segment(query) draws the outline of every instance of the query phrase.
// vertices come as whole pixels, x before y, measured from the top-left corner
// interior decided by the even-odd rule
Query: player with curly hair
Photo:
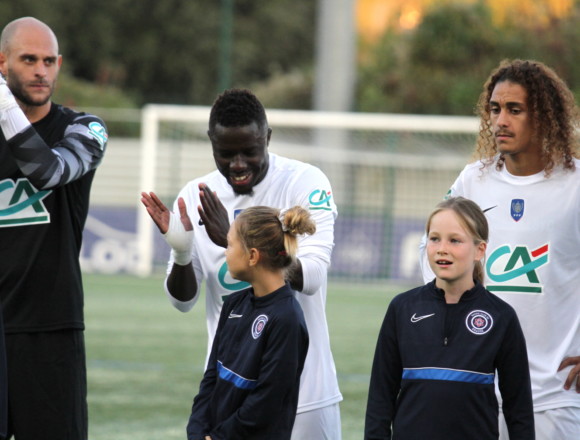
[[[580,438],[580,295],[578,288],[580,280],[580,162],[578,158],[580,114],[572,93],[561,78],[543,63],[531,60],[501,61],[486,82],[477,107],[481,120],[476,152],[480,160],[466,166],[450,189],[448,196],[462,196],[472,199],[485,211],[490,227],[490,239],[486,254],[486,288],[510,304],[518,314],[527,343],[535,414],[536,439],[543,440]],[[501,439],[508,438],[503,421],[500,425]],[[429,281],[433,277],[423,263],[424,278]]]
[[[485,84],[477,105],[477,112],[480,117],[480,130],[477,142],[477,152],[486,165],[494,163],[499,171],[504,165],[506,160],[510,161],[514,158],[502,150],[496,139],[493,118],[497,108],[490,102],[497,85],[508,83],[520,85],[527,91],[534,91],[527,96],[526,104],[530,123],[534,133],[535,141],[541,148],[535,157],[541,166],[546,176],[550,175],[555,166],[562,165],[564,169],[571,170],[575,168],[574,158],[578,152],[578,137],[576,133],[579,118],[574,96],[565,83],[551,68],[535,61],[516,60],[512,62],[504,60],[493,73]]]

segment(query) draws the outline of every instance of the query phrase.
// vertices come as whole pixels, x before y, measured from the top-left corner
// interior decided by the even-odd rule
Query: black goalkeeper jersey
[[[36,332],[63,329],[83,329],[83,291],[79,258],[84,224],[88,213],[90,190],[95,170],[103,156],[107,139],[103,122],[95,116],[77,112],[59,105],[52,104],[49,114],[7,142],[0,131],[0,294],[6,333]]]
[[[7,427],[8,404],[7,401],[7,376],[6,353],[4,339],[4,333],[2,317],[0,309],[0,438],[6,437]]]

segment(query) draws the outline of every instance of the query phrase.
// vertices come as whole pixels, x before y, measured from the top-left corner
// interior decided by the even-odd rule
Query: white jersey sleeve
[[[326,282],[327,274],[331,261],[331,255],[334,245],[334,224],[337,214],[337,210],[330,184],[327,178],[318,168],[308,167],[304,172],[294,175],[292,184],[288,185],[288,190],[291,194],[293,205],[300,205],[309,211],[312,218],[316,224],[316,232],[309,236],[302,237],[299,241],[298,258],[301,262],[303,274],[303,285],[302,294],[312,295],[319,291],[322,285]]]

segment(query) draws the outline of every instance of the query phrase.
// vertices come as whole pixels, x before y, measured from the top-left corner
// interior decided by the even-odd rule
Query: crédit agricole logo
[[[330,203],[332,196],[331,192],[323,189],[318,189],[309,194],[309,210],[322,210],[331,211],[332,209]]]
[[[486,269],[486,273],[489,281],[486,287],[489,291],[501,292],[524,293],[542,294],[544,287],[538,274],[538,269],[549,263],[549,244],[547,243],[535,249],[530,249],[526,246],[516,246],[512,249],[509,245],[503,245],[494,250],[487,258]]]
[[[15,182],[10,179],[6,179],[0,182],[0,227],[7,227],[46,223],[50,223],[50,215],[45,206],[42,200],[49,195],[52,191],[39,191],[25,178],[19,179]]]

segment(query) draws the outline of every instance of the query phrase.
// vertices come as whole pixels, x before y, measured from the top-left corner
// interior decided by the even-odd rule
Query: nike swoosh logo
[[[230,312],[229,317],[228,315],[228,319],[235,318],[241,318],[243,315],[232,313],[234,312]]]
[[[485,213],[497,207],[497,205],[490,207],[483,210],[482,212]]]
[[[433,314],[418,316],[417,317],[415,313],[410,319],[412,323],[414,323],[420,321],[427,318],[431,317],[435,315],[435,313],[431,313]]]

